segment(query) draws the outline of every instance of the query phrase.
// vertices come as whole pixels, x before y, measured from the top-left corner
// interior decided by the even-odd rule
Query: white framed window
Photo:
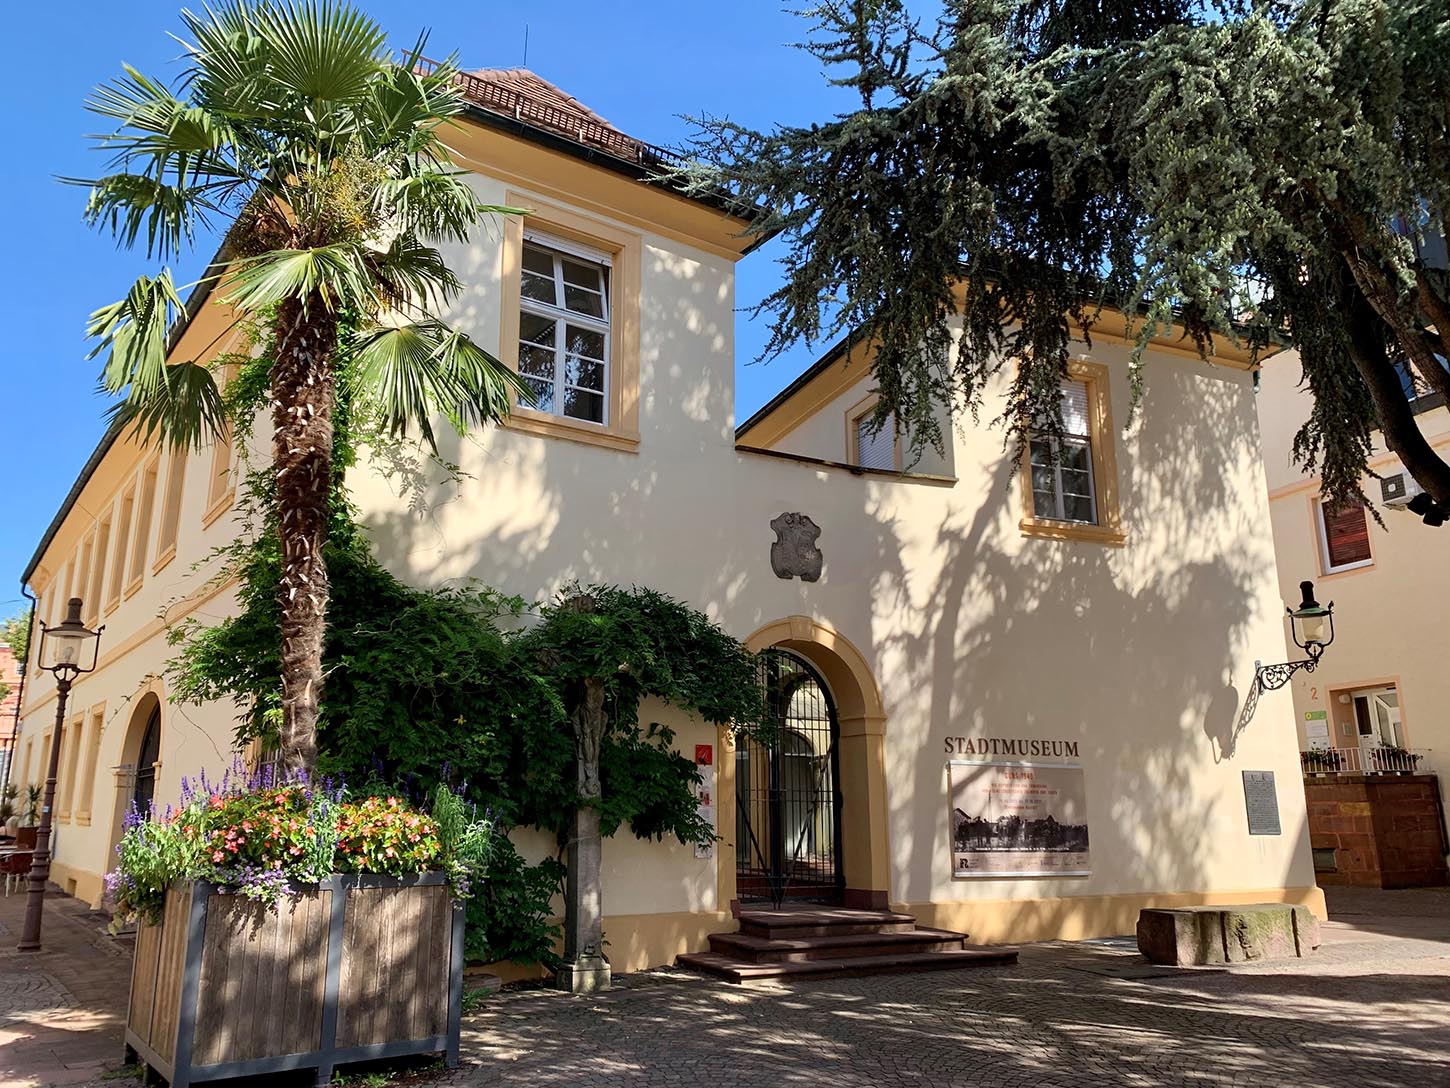
[[[524,236],[520,285],[519,372],[535,394],[534,410],[605,426],[609,425],[610,309],[610,256],[587,247],[528,232]]]
[[[1061,386],[1062,439],[1034,432],[1029,443],[1031,485],[1034,516],[1041,519],[1095,525],[1099,523],[1096,482],[1094,478],[1092,425],[1087,382],[1067,379]]]
[[[1322,570],[1326,574],[1358,569],[1372,565],[1373,561],[1370,543],[1367,511],[1361,503],[1355,503],[1331,511],[1321,499],[1314,502],[1318,523],[1318,532]]]
[[[894,414],[889,414],[878,430],[872,430],[873,408],[860,413],[853,420],[854,439],[853,463],[863,468],[897,471],[901,468],[897,454],[898,446]]]

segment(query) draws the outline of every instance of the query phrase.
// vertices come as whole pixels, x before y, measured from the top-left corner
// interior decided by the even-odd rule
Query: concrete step
[[[919,972],[1014,964],[1018,954],[1013,950],[966,948],[953,950],[777,963],[748,963],[715,953],[696,953],[680,955],[676,960],[679,965],[734,983],[742,983],[805,978],[860,977],[882,974]]]
[[[764,938],[745,933],[716,933],[709,937],[711,951],[730,958],[752,963],[804,962],[820,960],[958,950],[963,947],[965,935],[957,932],[915,928],[903,932],[831,933],[827,935],[786,938]]]
[[[914,916],[890,911],[855,910],[822,907],[818,908],[786,908],[779,910],[741,910],[737,919],[741,933],[768,939],[783,939],[871,933],[908,932],[915,928]]]

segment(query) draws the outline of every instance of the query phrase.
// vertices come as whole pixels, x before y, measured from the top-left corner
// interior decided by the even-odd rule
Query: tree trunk
[[[277,317],[278,344],[270,376],[272,398],[273,450],[281,555],[279,591],[282,650],[282,718],[278,761],[285,772],[312,771],[316,757],[316,728],[323,680],[322,661],[329,587],[323,551],[327,536],[332,469],[335,384],[333,356],[337,340],[336,320],[315,292],[306,306],[292,300],[282,305]]]
[[[1352,356],[1370,392],[1387,447],[1399,457],[1406,470],[1442,509],[1450,510],[1450,465],[1435,451],[1419,428],[1397,373],[1381,352],[1369,352],[1356,344]],[[1420,356],[1429,352],[1399,310],[1390,285],[1365,245],[1346,245],[1341,254],[1367,304],[1389,329],[1407,356],[1424,372]],[[1351,340],[1364,330],[1351,326]],[[1430,365],[1438,366],[1432,355]]]
[[[601,838],[598,803],[602,795],[599,771],[599,754],[606,723],[604,680],[592,678],[583,681],[582,698],[571,714],[576,754],[576,767],[579,802],[571,822],[566,857],[567,866],[564,959],[556,978],[557,988],[576,993],[586,993],[609,988],[612,970],[602,954]]]

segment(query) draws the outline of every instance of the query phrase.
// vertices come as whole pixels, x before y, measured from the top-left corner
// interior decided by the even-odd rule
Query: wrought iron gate
[[[814,668],[801,658],[782,650],[769,650],[760,655],[759,678],[766,694],[768,719],[774,726],[774,739],[768,746],[743,736],[736,749],[737,852],[737,889],[741,900],[768,899],[777,906],[787,899],[820,902],[839,902],[845,885],[841,857],[841,817],[837,714],[826,685]]]

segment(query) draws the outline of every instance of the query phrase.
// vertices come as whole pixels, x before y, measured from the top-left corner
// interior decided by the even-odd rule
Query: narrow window
[[[95,779],[102,731],[104,723],[104,706],[92,709],[87,730],[84,736],[83,755],[78,783],[79,794],[76,806],[77,818],[89,818],[93,804]]]
[[[854,424],[856,440],[855,463],[862,468],[893,470],[898,470],[896,430],[894,414],[889,414],[880,427],[872,432],[872,411],[866,411],[856,418]]]
[[[65,617],[69,600],[73,593],[74,583],[75,561],[74,556],[67,564],[62,581],[58,584],[57,588],[62,590],[54,599],[51,604],[48,626],[53,626],[63,621]]]
[[[127,547],[131,537],[135,500],[135,488],[133,484],[124,491],[120,503],[115,532],[116,543],[112,560],[107,605],[108,610],[119,602],[124,587],[126,572]]]
[[[109,512],[100,522],[97,530],[92,570],[86,597],[86,622],[92,626],[98,621],[102,610],[107,559],[112,533],[111,516]]]
[[[157,562],[163,562],[175,549],[177,544],[187,457],[185,450],[177,450],[171,457],[168,465],[165,496],[163,504],[157,544]]]
[[[91,572],[94,549],[95,536],[94,531],[86,537],[81,548],[74,586],[71,596],[86,597],[88,585],[91,579]],[[92,602],[88,599],[83,599],[83,616],[89,616]]]
[[[59,791],[58,814],[63,821],[71,816],[71,806],[75,791],[76,769],[81,737],[85,722],[84,717],[78,717],[62,729],[61,737],[61,759]]]
[[[1087,382],[1071,380],[1061,383],[1061,409],[1063,436],[1060,440],[1045,434],[1034,433],[1030,440],[1030,465],[1034,515],[1039,518],[1085,524],[1098,524],[1098,516],[1092,454],[1092,432]]]
[[[208,518],[228,502],[231,494],[231,465],[233,449],[232,433],[228,426],[217,438],[214,445],[207,495],[207,514]]]
[[[132,585],[139,584],[144,574],[148,543],[157,489],[158,463],[153,460],[145,469],[141,479],[139,496],[136,511],[136,525],[133,540],[128,582]]]
[[[606,255],[555,240],[541,240],[529,234],[523,246],[520,288],[519,371],[535,394],[534,410],[599,424],[606,424],[610,334],[609,259]]]
[[[1333,511],[1321,501],[1316,503],[1320,522],[1321,559],[1324,564],[1324,573],[1330,573],[1363,567],[1372,564],[1367,513],[1362,503],[1352,503]]]

